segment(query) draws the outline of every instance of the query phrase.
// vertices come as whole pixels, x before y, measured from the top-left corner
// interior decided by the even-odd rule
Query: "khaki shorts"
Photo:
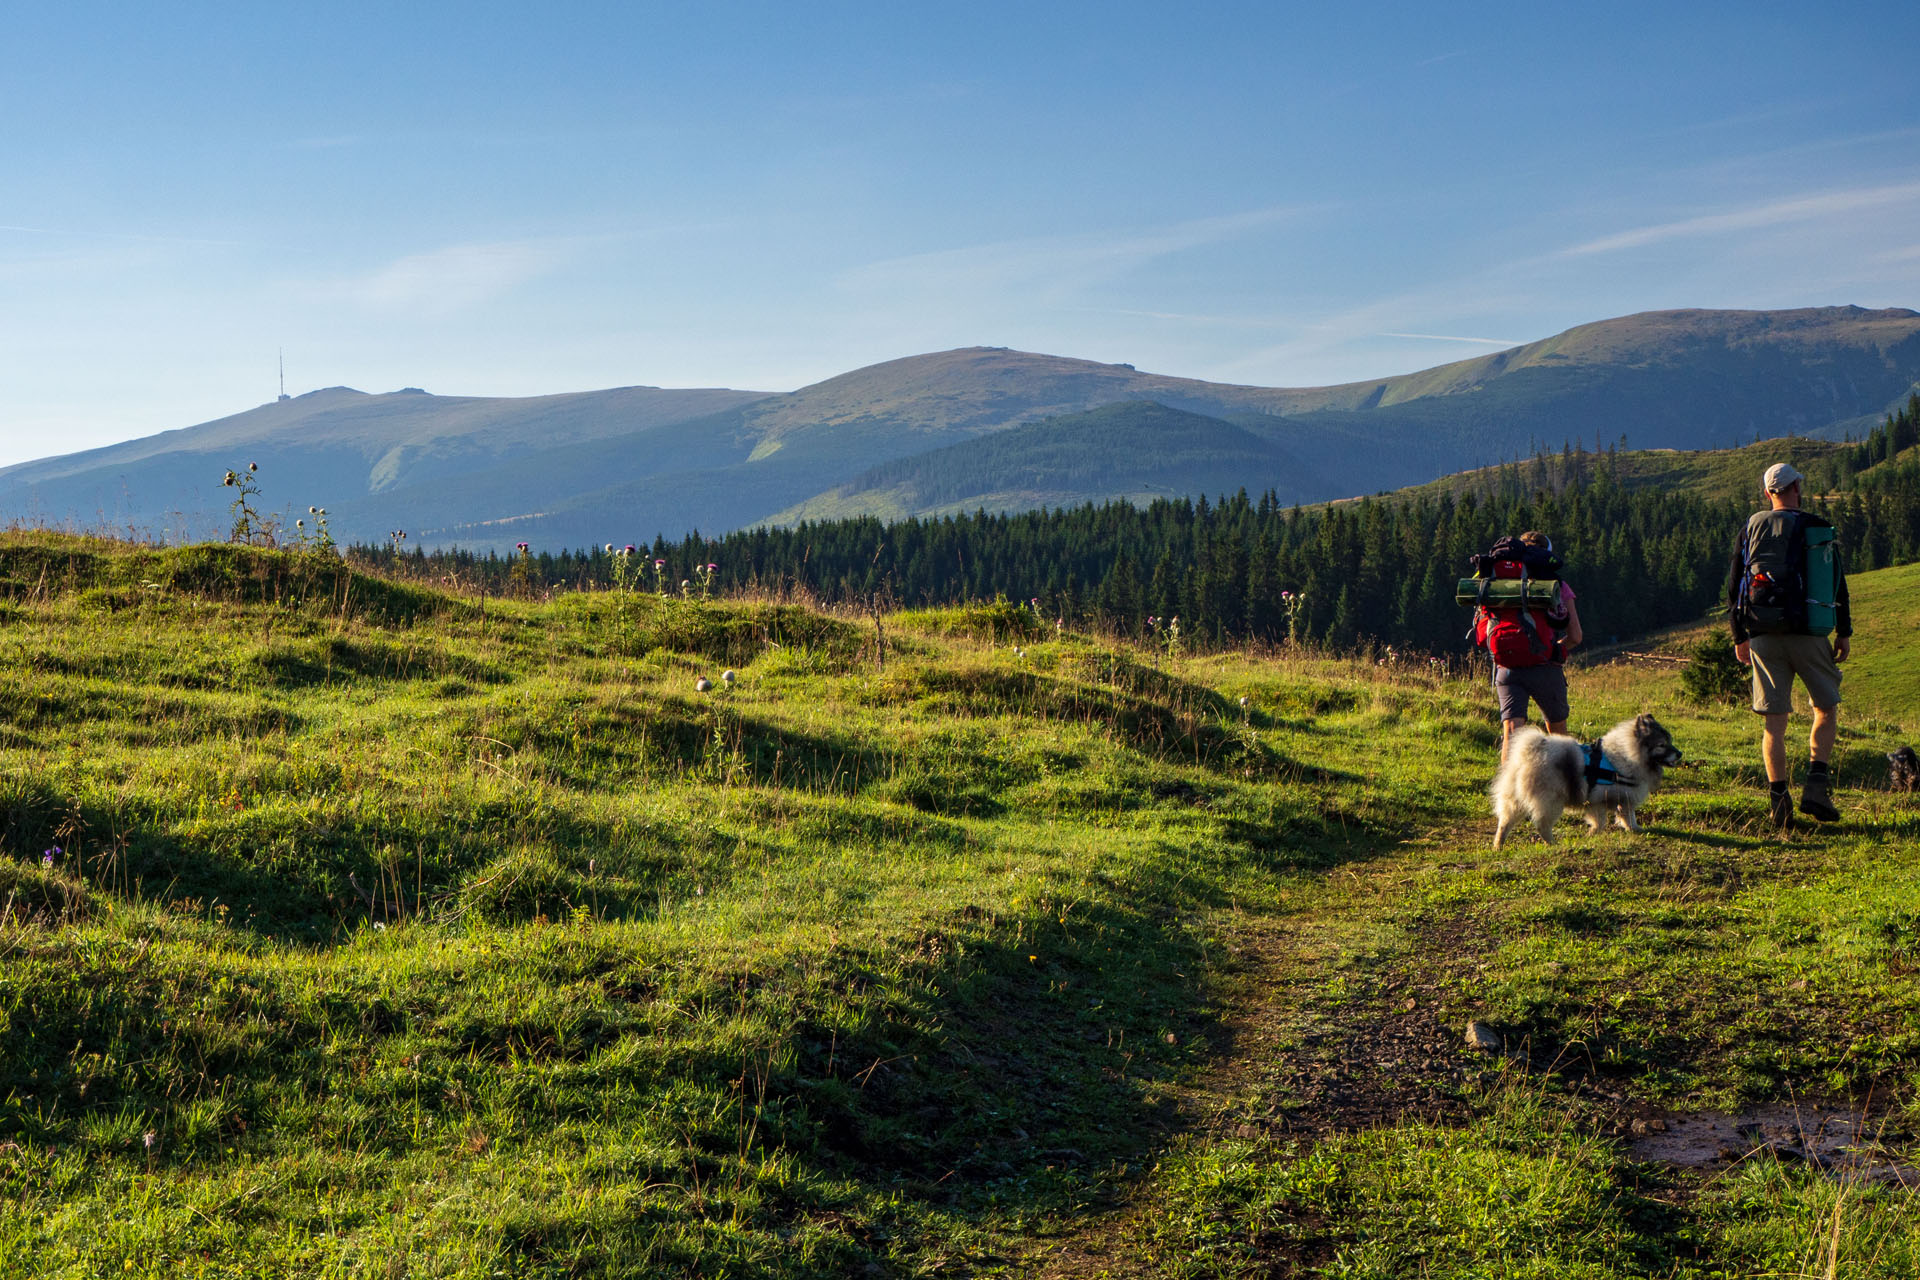
[[[1762,634],[1749,638],[1752,676],[1753,710],[1762,715],[1786,715],[1792,711],[1791,685],[1796,674],[1801,679],[1815,708],[1830,709],[1839,705],[1842,675],[1833,657],[1832,645],[1827,637],[1801,634]]]

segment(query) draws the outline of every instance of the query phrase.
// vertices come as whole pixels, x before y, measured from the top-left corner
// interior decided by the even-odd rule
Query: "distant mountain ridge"
[[[227,466],[258,461],[268,508],[328,507],[337,539],[378,541],[398,527],[423,544],[503,549],[520,540],[553,547],[728,530],[766,522],[865,514],[889,518],[982,506],[995,510],[1241,488],[1303,503],[1395,488],[1573,440],[1697,450],[1787,434],[1837,435],[1871,425],[1920,383],[1920,313],[1832,307],[1770,312],[1668,311],[1598,321],[1516,348],[1399,376],[1314,389],[1206,383],[1073,358],[971,347],[883,362],[789,392],[637,387],[512,399],[328,389],[125,444],[0,469],[0,509],[13,518],[204,537],[224,529],[227,498],[218,481]]]

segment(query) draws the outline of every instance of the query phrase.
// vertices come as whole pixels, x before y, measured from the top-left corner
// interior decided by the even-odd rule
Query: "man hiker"
[[[1837,664],[1848,660],[1852,630],[1847,588],[1828,521],[1801,509],[1804,477],[1788,462],[1770,466],[1762,481],[1770,507],[1751,516],[1735,548],[1728,589],[1729,620],[1738,660],[1751,666],[1753,711],[1764,717],[1763,755],[1769,784],[1769,815],[1783,830],[1793,823],[1786,738],[1795,675],[1804,683],[1813,708],[1808,772],[1798,805],[1802,812],[1822,822],[1837,822],[1840,816],[1832,801],[1830,760],[1836,738],[1841,676]]]

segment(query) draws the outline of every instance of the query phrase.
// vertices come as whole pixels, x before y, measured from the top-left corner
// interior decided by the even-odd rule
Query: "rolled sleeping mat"
[[[1837,582],[1835,531],[1832,527],[1805,527],[1804,532],[1806,552],[1807,632],[1813,635],[1825,636],[1833,631],[1837,618],[1836,592]]]
[[[1535,608],[1552,610],[1560,603],[1560,583],[1556,580],[1469,577],[1458,580],[1455,603],[1466,606],[1484,606],[1492,608]]]

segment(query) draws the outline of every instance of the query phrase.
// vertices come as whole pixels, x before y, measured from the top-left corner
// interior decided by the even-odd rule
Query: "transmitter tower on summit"
[[[279,389],[278,402],[287,402],[290,398],[285,390],[284,371],[284,348],[279,350]]]

